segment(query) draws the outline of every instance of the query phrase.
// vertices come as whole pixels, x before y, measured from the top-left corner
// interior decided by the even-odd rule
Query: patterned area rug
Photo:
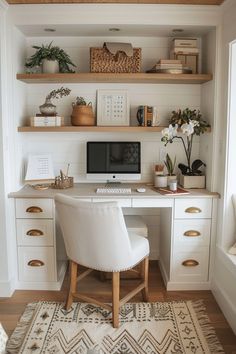
[[[111,324],[111,312],[94,305],[83,303],[73,303],[72,309],[67,312],[63,309],[63,304],[54,302],[41,302],[29,304],[8,343],[7,348],[7,353],[17,353],[28,354],[37,353],[53,354],[57,353],[62,354],[148,354],[191,354],[224,353],[222,348],[213,330],[210,326],[202,302],[181,301],[177,302],[139,303],[129,303],[123,306],[120,312],[120,328],[114,329]]]

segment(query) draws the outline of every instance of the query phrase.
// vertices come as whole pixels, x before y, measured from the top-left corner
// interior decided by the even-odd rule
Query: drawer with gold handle
[[[37,219],[42,218],[53,218],[54,216],[54,211],[53,200],[51,199],[46,199],[40,198],[42,199],[28,198],[21,198],[15,200],[16,206],[16,218],[33,218]]]
[[[54,225],[53,220],[49,219],[16,219],[17,227],[17,242],[18,246],[54,246]]]
[[[18,249],[19,278],[20,281],[29,282],[34,282],[55,281],[57,280],[56,271],[56,265],[55,252],[54,247],[28,247],[30,246],[24,247],[19,246]]]
[[[174,242],[175,248],[183,249],[183,247],[191,247],[195,249],[200,246],[208,246],[210,241],[211,219],[188,219],[184,220],[182,219],[178,219],[174,221]]]
[[[188,267],[194,267],[199,265],[199,262],[193,259],[189,259],[182,262],[182,264],[183,266]]]
[[[211,218],[212,214],[212,199],[210,198],[185,198],[183,199],[176,199],[175,202],[175,206],[174,215],[175,219],[190,219]]]
[[[44,262],[40,260],[36,259],[32,260],[31,259],[28,263],[28,266],[35,267],[44,266]]]

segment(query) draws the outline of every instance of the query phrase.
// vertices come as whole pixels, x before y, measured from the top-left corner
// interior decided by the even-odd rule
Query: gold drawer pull
[[[196,207],[190,207],[184,210],[186,211],[184,212],[189,213],[201,213],[202,211],[200,208]]]
[[[26,211],[26,212],[33,213],[40,213],[44,211],[39,207],[37,206],[31,206],[27,208]]]
[[[201,235],[201,233],[199,231],[195,230],[189,230],[184,232],[184,236],[191,237],[197,237]]]
[[[33,267],[37,267],[44,266],[44,262],[43,262],[40,260],[35,259],[37,260],[32,260],[28,262],[28,265]]]
[[[31,236],[44,236],[44,235],[43,231],[36,229],[30,229],[32,230],[28,230],[26,234],[26,235]]]
[[[189,267],[193,267],[199,265],[199,262],[195,260],[191,259],[189,259],[182,262],[183,267],[184,266]]]

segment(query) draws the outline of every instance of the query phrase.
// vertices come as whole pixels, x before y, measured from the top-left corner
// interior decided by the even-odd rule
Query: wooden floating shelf
[[[85,73],[59,73],[55,74],[17,74],[17,79],[26,83],[36,83],[34,84],[45,83],[144,83],[155,84],[159,83],[174,84],[201,84],[209,81],[213,78],[212,74],[173,74],[151,73]]]
[[[167,127],[163,126],[149,127],[129,126],[71,126],[49,127],[38,127],[24,126],[22,127],[18,127],[18,132],[120,132],[137,133],[150,132],[148,133],[155,132],[160,132],[165,128]],[[208,128],[207,132],[210,132],[211,130],[212,129]]]

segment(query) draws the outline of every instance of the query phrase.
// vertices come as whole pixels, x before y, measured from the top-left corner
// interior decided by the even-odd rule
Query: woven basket
[[[92,110],[92,106],[90,104],[88,105],[74,105],[71,117],[71,122],[73,126],[91,126],[95,125],[95,117]]]
[[[106,47],[100,48],[96,48],[92,47],[90,50],[90,71],[96,73],[133,73],[140,72],[141,68],[141,48],[133,48],[133,56],[131,57],[127,56],[124,52],[119,52],[115,55],[111,54]]]

